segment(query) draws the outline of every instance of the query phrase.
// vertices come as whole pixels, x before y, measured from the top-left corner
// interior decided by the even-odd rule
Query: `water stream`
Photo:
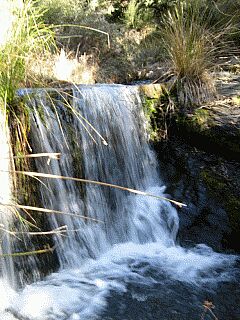
[[[202,244],[190,249],[181,248],[176,241],[178,226],[178,218],[177,211],[169,202],[112,188],[86,183],[57,179],[43,179],[44,184],[39,184],[39,200],[42,206],[67,213],[72,215],[51,214],[45,216],[52,230],[66,225],[67,233],[54,235],[55,248],[59,262],[59,270],[43,279],[28,285],[18,291],[7,288],[9,295],[3,306],[0,301],[1,319],[38,320],[121,319],[191,319],[200,318],[201,302],[212,294],[221,307],[221,313],[226,314],[231,306],[223,305],[220,291],[226,294],[237,286],[236,256],[215,253],[208,247]],[[95,180],[136,189],[161,196],[165,194],[154,153],[148,145],[141,100],[138,86],[108,85],[76,86],[71,91],[71,95],[39,90],[33,94],[26,90],[20,93],[29,96],[29,104],[32,110],[31,143],[34,153],[47,152],[61,152],[60,160],[37,159],[35,163],[38,172]],[[234,302],[232,314],[237,310]],[[188,298],[189,308],[184,307]],[[90,122],[94,129],[89,126],[86,121]],[[158,302],[153,306],[153,300]]]
[[[12,252],[11,239],[10,235],[3,230],[9,230],[13,222],[13,214],[11,210],[4,205],[11,203],[12,199],[12,186],[13,182],[11,176],[9,172],[12,168],[11,163],[11,150],[9,142],[9,135],[8,128],[6,122],[6,115],[4,111],[0,109],[0,245],[0,254],[9,254]],[[8,301],[8,296],[12,296],[11,295],[16,284],[14,273],[13,259],[10,257],[6,258],[2,258],[0,262],[0,268],[2,276],[0,279],[0,287],[1,297],[0,310],[0,314],[6,305]]]

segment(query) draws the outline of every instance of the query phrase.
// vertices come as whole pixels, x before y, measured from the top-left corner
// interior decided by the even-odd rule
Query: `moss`
[[[147,118],[151,118],[155,116],[153,115],[156,114],[156,109],[158,104],[158,100],[157,98],[153,98],[145,97],[143,104],[143,106],[144,112],[147,117]]]
[[[178,125],[183,126],[189,131],[203,132],[204,131],[213,125],[213,120],[212,120],[210,111],[202,108],[200,110],[200,108],[195,110],[192,114],[188,115],[181,113],[179,113],[176,117],[176,121]]]
[[[232,101],[234,105],[240,106],[240,96],[239,95],[237,96],[232,97]]]
[[[240,202],[239,198],[236,197],[230,194],[227,200],[226,207],[230,222],[232,230],[235,232],[239,233],[240,229]]]
[[[165,86],[162,84],[148,84],[146,85],[141,85],[140,90],[147,98],[155,99],[159,99],[164,93],[165,90],[166,92]]]
[[[222,122],[218,123],[211,111],[206,109],[200,108],[202,109],[197,109],[191,114],[179,113],[175,113],[175,121],[177,132],[185,138],[192,144],[205,150],[222,155],[226,158],[235,159],[239,159],[240,155],[240,130],[235,127],[237,126],[231,126],[228,122],[224,123],[224,119]]]
[[[191,119],[192,124],[198,126],[200,130],[203,128],[204,128],[209,125],[210,122],[211,124],[210,116],[210,112],[208,110],[204,109],[196,109]]]
[[[147,129],[149,133],[151,142],[156,142],[162,140],[167,139],[168,127],[173,109],[174,105],[169,92],[164,86],[159,84],[160,85],[145,85],[140,87],[140,91],[142,94],[143,108],[148,124]]]
[[[225,178],[218,174],[209,170],[204,169],[201,173],[201,177],[207,188],[212,197],[217,201],[222,204],[227,214],[229,219],[229,223],[231,230],[233,234],[239,233],[240,229],[240,201],[238,197],[234,192],[233,188],[229,184],[229,183]]]
[[[142,100],[143,100],[143,107],[144,113],[146,117],[147,121],[147,130],[150,136],[150,140],[156,140],[157,136],[157,111],[158,99],[156,98],[151,98],[147,96],[144,96]]]
[[[37,111],[38,113],[38,115],[41,121],[46,128],[47,122],[47,121],[45,117],[44,109],[42,105],[38,105]]]
[[[11,142],[13,154],[16,158],[14,159],[14,163],[16,170],[23,171],[29,171],[29,165],[28,160],[23,156],[31,151],[28,139],[28,134],[30,130],[30,111],[26,103],[25,99],[21,97],[18,97],[13,100],[12,104],[8,106],[8,121],[11,134]],[[15,190],[14,197],[22,202],[23,202],[26,196],[27,192],[27,182],[29,178],[24,175],[16,175],[16,186]]]
[[[226,183],[218,176],[214,173],[208,170],[204,170],[201,172],[201,176],[208,188],[211,192],[215,193],[215,192],[217,193],[225,188],[226,188]]]

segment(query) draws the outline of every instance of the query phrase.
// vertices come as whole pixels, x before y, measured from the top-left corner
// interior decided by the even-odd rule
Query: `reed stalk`
[[[79,178],[73,177],[65,176],[35,172],[19,171],[15,171],[16,174],[20,174],[29,176],[35,178],[45,178],[56,179],[69,180],[78,182],[87,183],[98,185],[115,188],[118,189],[139,195],[146,196],[147,196],[170,202],[176,205],[181,208],[186,206],[186,204],[161,196],[156,195],[142,191],[130,188],[117,185],[98,181]]]

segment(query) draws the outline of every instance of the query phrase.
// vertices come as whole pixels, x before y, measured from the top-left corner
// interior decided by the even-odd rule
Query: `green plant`
[[[14,149],[13,152],[16,156],[27,154],[27,150],[31,150],[27,137],[30,125],[29,122],[29,111],[24,101],[18,98],[16,94],[17,89],[25,86],[32,81],[33,74],[30,75],[30,64],[37,56],[48,52],[54,45],[54,34],[43,22],[44,9],[37,0],[27,0],[20,5],[13,6],[11,14],[13,18],[11,29],[9,32],[9,36],[5,43],[0,48],[0,108],[4,109],[11,129],[11,141]],[[15,159],[15,166],[20,169],[27,169],[28,165],[26,159]],[[19,186],[24,188],[25,182],[23,179],[18,181]]]
[[[231,24],[231,30],[228,29],[226,35],[226,40],[230,41],[234,44],[238,46],[239,46],[240,42],[239,43],[240,35],[240,9],[239,0],[220,0],[216,1],[212,1],[210,2],[212,6],[212,15],[211,24],[213,25],[217,25],[218,28],[226,28],[226,24],[227,25]],[[232,48],[234,46],[232,45],[231,45]]]
[[[54,32],[46,26],[43,21],[43,15],[45,11],[42,6],[39,6],[38,0],[26,0],[21,6],[15,7],[12,13],[14,18],[9,37],[4,45],[0,49],[0,101],[1,105],[9,106],[13,103],[17,89],[25,84],[27,79],[28,69],[27,65],[32,58],[37,54],[41,55],[44,51],[49,50],[54,46]]]
[[[87,1],[75,0],[67,0],[69,1],[61,0],[39,0],[39,4],[47,9],[44,13],[43,17],[45,22],[49,24],[54,24],[73,23],[77,20],[80,20],[86,13],[87,5]]]
[[[40,6],[37,0],[27,0],[16,6],[13,0],[11,10],[8,17],[13,19],[9,25],[8,38],[1,44],[0,51],[0,109],[4,110],[11,132],[12,154],[15,154],[15,166],[20,170],[25,170],[29,169],[29,165],[27,161],[23,156],[31,149],[27,137],[29,129],[29,111],[24,100],[19,99],[16,93],[17,89],[28,84],[31,80],[29,72],[29,64],[37,56],[49,51],[54,45],[54,36],[53,31],[46,27],[42,19],[45,10]],[[14,170],[11,174],[13,181],[13,198],[17,198],[23,200],[26,196],[26,194],[30,195],[29,189],[29,185],[26,178],[15,180]],[[17,210],[9,208],[14,212],[11,214],[17,218],[13,219],[14,225],[9,224],[8,228],[15,228],[17,223],[22,227],[23,225],[30,224],[28,215],[22,216]],[[31,196],[31,202],[33,202],[35,197]],[[11,198],[11,202],[15,201]],[[13,159],[10,160],[13,164]],[[10,244],[11,248],[14,245]]]
[[[153,18],[153,12],[152,8],[148,7],[145,2],[144,2],[137,0],[130,0],[128,5],[124,13],[124,18],[125,22],[128,27],[139,28],[143,26],[148,23],[148,24],[152,22]]]
[[[170,95],[170,92],[163,86],[161,86],[161,90],[156,90],[155,92],[150,90],[151,95],[149,95],[147,91],[143,97],[143,107],[144,111],[147,121],[147,130],[149,133],[149,137],[151,141],[155,141],[166,140],[168,139],[168,131],[170,124],[172,115],[174,112],[175,104]],[[144,85],[143,87],[143,94],[144,92]]]
[[[175,6],[177,1],[175,0],[130,0],[124,12],[124,20],[128,27],[139,28],[140,28],[146,24],[153,24],[157,19],[160,16],[166,12],[166,10],[170,9]]]
[[[130,0],[130,1],[125,12],[125,20],[127,25],[130,26],[135,27],[138,21],[139,17],[138,18],[139,12],[139,4],[137,0]]]
[[[205,125],[206,127],[209,121],[210,123],[210,114],[208,110],[204,109],[196,109],[191,119],[191,120],[193,123],[193,125],[198,126],[200,128],[204,128]]]
[[[215,65],[217,56],[223,52],[223,48],[220,41],[230,28],[230,24],[226,23],[223,29],[219,20],[213,24],[212,20],[215,7],[211,5],[210,1],[208,5],[205,1],[196,0],[196,1],[187,0],[184,2],[179,2],[174,9],[168,12],[163,19],[161,31],[162,35],[162,42],[165,53],[165,62],[167,63],[169,72],[172,75],[173,83],[172,89],[175,90],[178,97],[178,101],[181,106],[192,105],[198,105],[207,100],[212,99],[215,93],[215,89],[211,77],[210,72]]]
[[[99,0],[98,2],[101,8],[107,10],[107,15],[108,20],[113,22],[125,20],[126,24],[130,27],[135,27],[135,23],[139,27],[146,23],[150,23],[154,22],[164,13],[169,9],[175,6],[178,0],[131,0],[127,1],[115,0]]]

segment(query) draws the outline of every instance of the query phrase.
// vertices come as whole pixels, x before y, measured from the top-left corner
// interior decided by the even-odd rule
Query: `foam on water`
[[[66,215],[61,216],[47,215],[48,222],[52,229],[67,225],[68,231],[64,236],[57,234],[54,238],[60,269],[43,280],[26,286],[18,292],[11,291],[4,283],[0,286],[1,290],[7,289],[8,294],[0,303],[0,314],[2,319],[37,320],[83,320],[96,319],[107,306],[108,297],[114,292],[125,294],[130,286],[136,284],[146,289],[162,283],[164,278],[179,284],[184,283],[196,288],[231,280],[235,277],[234,263],[237,257],[216,253],[204,245],[199,245],[192,249],[184,249],[176,244],[176,236],[178,228],[178,217],[177,212],[170,203],[153,198],[130,194],[124,191],[88,184],[79,186],[75,181],[57,180],[49,180],[39,187],[39,195],[43,206],[57,210],[79,214],[102,221],[97,223]],[[32,110],[31,140],[34,153],[47,152],[60,152],[62,156],[60,161],[54,160],[38,159],[35,164],[38,171],[65,176],[79,176],[87,179],[103,181],[163,196],[165,189],[160,179],[155,156],[148,144],[146,135],[141,101],[137,87],[119,86],[103,86],[81,86],[73,90],[72,106],[78,116],[73,117],[62,104],[67,98],[57,100],[58,116],[52,106],[52,102],[47,98],[52,94],[39,91],[33,96],[29,95],[29,105]],[[89,121],[105,140],[102,144],[91,128],[87,131],[83,128],[83,119]],[[136,293],[135,297],[142,301],[146,298]],[[21,91],[20,94],[28,94],[28,91]],[[96,140],[89,138],[89,132]]]
[[[107,252],[102,255],[96,260],[90,259],[86,260],[82,268],[76,269],[65,269],[48,277],[43,281],[28,286],[16,297],[16,293],[13,294],[14,300],[10,298],[8,307],[12,313],[16,315],[17,319],[46,320],[54,319],[59,320],[93,319],[104,310],[107,304],[106,299],[109,295],[111,291],[126,292],[128,284],[135,283],[141,285],[150,287],[157,283],[161,283],[161,276],[163,272],[169,279],[186,282],[195,286],[200,286],[204,283],[223,281],[230,281],[232,275],[229,271],[229,267],[233,264],[236,257],[230,255],[226,255],[214,253],[211,249],[203,245],[191,250],[184,249],[178,246],[165,247],[159,242],[145,244],[127,243],[115,245]]]

